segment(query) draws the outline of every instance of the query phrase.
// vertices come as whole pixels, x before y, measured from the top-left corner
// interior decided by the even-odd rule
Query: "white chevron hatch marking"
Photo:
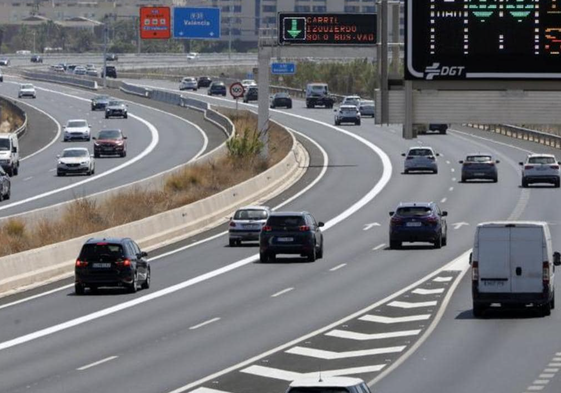
[[[375,340],[381,339],[403,337],[412,336],[418,335],[422,330],[414,330],[393,332],[383,333],[369,334],[353,332],[349,331],[337,330],[333,330],[325,334],[329,336],[360,341]]]
[[[388,306],[406,309],[416,308],[429,307],[437,305],[438,303],[437,301],[417,302],[411,302],[395,301],[390,303],[389,302]]]
[[[292,382],[297,379],[319,376],[319,372],[305,373],[301,373],[257,365],[254,365],[240,371],[241,372],[254,375],[270,378],[278,379]],[[352,368],[335,370],[321,371],[321,376],[326,377],[331,377],[338,376],[359,374],[377,372],[383,369],[386,365],[376,365]]]
[[[445,288],[432,289],[428,289],[418,288],[411,292],[414,294],[425,295],[442,294],[445,290]]]
[[[389,317],[373,315],[366,315],[359,318],[359,320],[378,323],[387,324],[404,323],[408,322],[421,321],[430,319],[431,314],[424,314],[420,315],[403,317]]]
[[[311,357],[328,360],[341,359],[376,355],[402,352],[407,347],[405,346],[389,347],[355,351],[338,352],[322,350],[297,346],[285,351],[287,353]]]

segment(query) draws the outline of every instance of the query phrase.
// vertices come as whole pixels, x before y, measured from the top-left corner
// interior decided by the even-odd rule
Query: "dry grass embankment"
[[[291,137],[285,130],[273,124],[269,132],[269,158],[265,163],[259,156],[256,116],[242,111],[237,117],[233,111],[224,111],[234,122],[238,135],[229,145],[229,154],[224,158],[211,162],[189,166],[167,177],[164,188],[157,190],[138,189],[117,194],[101,204],[85,199],[78,199],[70,203],[59,219],[53,220],[45,220],[29,225],[18,219],[12,219],[0,226],[0,257],[67,240],[138,220],[203,199],[251,178],[282,160],[291,149]]]

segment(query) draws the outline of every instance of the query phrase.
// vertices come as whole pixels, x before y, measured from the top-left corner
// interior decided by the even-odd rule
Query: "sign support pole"
[[[380,43],[378,54],[378,70],[380,77],[381,107],[381,115],[380,124],[388,124],[389,118],[389,110],[388,106],[389,102],[388,66],[388,0],[381,0],[379,6],[378,19]]]
[[[403,128],[402,135],[405,140],[410,140],[416,137],[413,130],[413,94],[412,81],[404,80],[405,105]]]
[[[106,88],[107,86],[107,37],[108,29],[107,24],[108,20],[107,15],[104,19],[103,31],[104,33],[103,57],[103,68],[102,72],[103,78],[103,87]]]
[[[261,150],[261,158],[267,161],[269,154],[268,143],[269,113],[270,78],[270,63],[272,55],[272,47],[260,43],[258,54],[258,64],[259,68],[258,77],[258,127],[259,137],[263,146]]]

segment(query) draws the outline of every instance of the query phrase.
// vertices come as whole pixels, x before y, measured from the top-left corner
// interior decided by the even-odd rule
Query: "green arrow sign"
[[[295,38],[300,34],[301,30],[298,30],[298,22],[296,19],[292,19],[292,25],[290,30],[288,30],[288,33],[293,37],[291,38]]]
[[[303,17],[289,18],[284,19],[283,23],[284,29],[284,38],[288,40],[305,40],[306,36],[306,31],[305,33],[306,25],[306,19]]]

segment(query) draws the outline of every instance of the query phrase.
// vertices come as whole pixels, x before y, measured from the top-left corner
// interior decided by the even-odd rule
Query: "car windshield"
[[[555,158],[553,157],[530,157],[528,161],[528,163],[533,164],[554,164],[555,162]]]
[[[120,139],[121,137],[121,132],[117,130],[104,130],[99,132],[98,139]]]
[[[237,210],[234,216],[234,219],[239,220],[262,220],[266,219],[268,215],[267,211],[263,210],[249,209],[246,209],[242,210]]]
[[[410,207],[402,207],[398,208],[396,214],[400,216],[408,217],[423,216],[428,215],[432,212],[430,207],[422,206],[412,206]]]
[[[466,162],[485,162],[492,161],[492,157],[491,156],[483,155],[479,155],[477,156],[469,156],[466,158]]]
[[[223,87],[224,85],[224,83],[222,82],[216,82],[212,85],[215,87]]]
[[[312,91],[317,92],[323,92],[327,91],[327,87],[322,85],[312,85],[311,88]]]
[[[183,78],[183,82],[195,82],[196,80],[195,78],[187,77],[185,78]]]
[[[0,139],[0,151],[6,151],[10,150],[10,143],[9,139]]]
[[[411,149],[408,154],[410,156],[432,156],[433,154],[433,152],[429,149]]]
[[[357,108],[355,107],[342,107],[341,110],[343,112],[356,112],[357,110]]]
[[[290,388],[289,393],[347,393],[350,391],[349,390],[343,387],[292,387],[294,388]]]
[[[372,101],[361,101],[361,107],[374,107],[374,102]]]
[[[267,220],[267,225],[271,226],[282,227],[293,227],[305,225],[304,217],[300,216],[272,216]]]
[[[23,89],[32,89],[34,88],[32,84],[24,84],[20,87]]]
[[[118,106],[123,105],[123,103],[119,101],[111,101],[107,104],[110,106]]]
[[[87,122],[85,121],[69,121],[67,125],[67,127],[71,128],[82,127],[87,127]]]
[[[107,96],[96,96],[98,97],[94,97],[94,100],[100,101],[101,100],[107,100],[110,98]]]
[[[359,99],[353,98],[347,98],[342,102],[345,104],[354,105],[358,105],[359,103]]]
[[[88,152],[87,150],[75,149],[69,149],[71,150],[67,150],[63,151],[62,157],[86,157],[88,156]]]
[[[289,98],[289,94],[285,93],[277,93],[275,96],[275,98]]]
[[[79,259],[83,260],[87,260],[95,258],[98,259],[103,256],[113,258],[115,259],[122,258],[124,255],[122,246],[119,244],[110,244],[101,242],[96,244],[85,244],[82,249],[80,254]]]

